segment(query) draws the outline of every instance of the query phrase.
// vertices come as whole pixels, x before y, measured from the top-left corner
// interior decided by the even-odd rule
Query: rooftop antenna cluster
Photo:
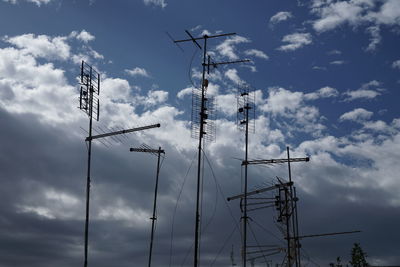
[[[88,145],[87,171],[86,188],[86,203],[85,220],[84,243],[84,267],[88,266],[89,221],[90,209],[90,196],[91,174],[91,164],[92,142],[94,140],[109,137],[114,137],[118,135],[130,133],[153,128],[160,127],[160,124],[156,124],[140,127],[128,129],[123,129],[111,132],[106,132],[96,135],[92,135],[93,127],[93,118],[97,121],[99,121],[100,107],[99,99],[98,97],[100,93],[100,74],[90,65],[83,61],[82,61],[80,69],[80,87],[79,108],[87,114],[89,118],[89,124],[88,135],[85,139]]]
[[[189,31],[185,30],[185,31],[189,38],[180,40],[174,40],[173,42],[178,45],[184,42],[191,42],[199,49],[203,51],[202,69],[201,89],[193,89],[192,101],[193,105],[192,110],[192,130],[191,132],[193,137],[198,138],[198,151],[197,174],[196,208],[195,221],[194,261],[193,262],[195,267],[199,266],[200,254],[199,256],[200,228],[201,217],[200,210],[200,191],[202,179],[201,171],[203,139],[213,140],[215,136],[215,127],[212,122],[211,118],[213,114],[213,110],[215,106],[210,98],[207,97],[207,90],[209,82],[205,75],[209,74],[212,67],[216,67],[220,65],[245,62],[250,60],[244,60],[221,62],[213,62],[207,52],[208,39],[233,36],[237,33],[227,33],[212,35],[205,34],[200,37],[194,37]],[[203,42],[202,46],[198,41],[202,40]]]

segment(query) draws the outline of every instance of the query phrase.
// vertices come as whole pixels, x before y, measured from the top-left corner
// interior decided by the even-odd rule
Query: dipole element
[[[207,133],[205,130],[208,117],[207,106],[206,90],[208,85],[208,81],[206,78],[206,72],[209,73],[210,66],[216,66],[220,64],[226,64],[244,62],[244,61],[215,63],[208,60],[207,51],[207,43],[208,39],[222,37],[226,37],[231,36],[237,33],[230,33],[214,35],[206,35],[206,34],[201,37],[193,37],[189,31],[185,30],[190,39],[174,40],[174,43],[177,44],[183,42],[193,42],[199,49],[203,51],[202,76],[201,87],[199,119],[198,151],[197,174],[196,208],[195,221],[195,233],[194,256],[194,267],[199,266],[199,247],[200,239],[199,237],[201,216],[200,211],[200,196],[201,176],[202,148],[203,138]],[[202,47],[197,41],[202,39],[204,42]]]

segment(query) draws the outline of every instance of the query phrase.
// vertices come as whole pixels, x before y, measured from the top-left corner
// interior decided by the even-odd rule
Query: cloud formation
[[[312,43],[312,38],[311,34],[307,33],[292,33],[294,34],[290,34],[283,37],[282,42],[286,43],[288,44],[283,45],[278,48],[277,49],[281,51],[293,51],[303,47]]]
[[[272,16],[269,21],[272,24],[276,24],[287,20],[293,17],[292,13],[290,12],[285,11],[281,11]]]

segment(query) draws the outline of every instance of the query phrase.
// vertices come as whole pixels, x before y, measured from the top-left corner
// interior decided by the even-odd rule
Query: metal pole
[[[289,180],[290,184],[289,188],[290,198],[289,200],[290,204],[290,214],[292,221],[292,228],[294,236],[296,236],[295,221],[295,216],[293,216],[294,207],[293,202],[293,190],[292,188],[293,186],[291,173],[290,156],[289,146],[287,146],[287,154],[288,168]],[[298,264],[297,255],[295,255],[295,262],[297,267],[299,266]],[[297,252],[297,251],[296,247],[294,251]],[[296,243],[297,242],[293,243],[296,244]],[[289,236],[290,238],[290,233]],[[289,217],[289,214],[288,215]]]
[[[244,207],[243,228],[244,232],[243,235],[243,267],[246,267],[247,255],[247,218],[247,200],[248,180],[248,138],[249,110],[250,108],[249,103],[246,103],[245,109],[246,115],[246,121],[245,142],[245,173],[244,194]]]
[[[204,130],[204,119],[205,103],[204,105],[205,99],[205,80],[206,62],[207,40],[208,36],[206,34],[204,37],[203,63],[202,84],[202,92],[200,118],[200,132],[199,136],[198,155],[197,185],[196,204],[195,227],[195,236],[194,267],[199,266],[199,237],[200,215],[199,208],[200,196],[201,174],[201,161],[202,145],[202,141]]]
[[[289,207],[288,192],[287,188],[284,188],[285,194],[285,199],[286,219],[286,227],[287,235],[286,233],[287,243],[287,251],[288,267],[291,267],[291,257],[290,252],[291,254],[290,243],[290,227],[289,222],[290,224],[289,215]]]
[[[150,242],[149,261],[148,265],[149,267],[151,266],[152,254],[153,242],[154,236],[155,220],[157,219],[156,216],[156,206],[157,200],[158,184],[160,168],[160,155],[162,151],[160,146],[158,152],[158,156],[157,165],[156,179],[154,197],[153,210],[153,214],[151,219],[152,221],[151,237]]]
[[[296,230],[295,239],[296,249],[297,253],[296,254],[298,262],[298,266],[301,266],[300,248],[299,238],[298,225],[298,221],[297,204],[297,200],[296,187],[293,187],[293,192],[295,200],[295,226]]]
[[[89,121],[89,131],[88,150],[88,157],[87,174],[86,195],[86,210],[85,231],[85,235],[84,262],[84,267],[87,267],[88,263],[88,234],[89,228],[89,213],[90,191],[90,186],[91,180],[90,176],[91,172],[91,148],[92,142],[91,138],[92,134],[93,101],[93,97],[92,78],[91,80],[92,74],[92,68],[90,68],[89,89],[89,112],[90,116]]]

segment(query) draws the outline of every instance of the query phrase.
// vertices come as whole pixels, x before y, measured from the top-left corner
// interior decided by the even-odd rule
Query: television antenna
[[[136,152],[149,153],[155,155],[157,155],[157,165],[156,178],[154,194],[153,209],[152,217],[149,219],[152,220],[152,223],[149,252],[148,267],[150,267],[151,266],[152,256],[155,227],[155,222],[157,219],[156,215],[157,205],[157,200],[158,186],[160,167],[160,157],[162,153],[165,157],[165,151],[161,149],[161,147],[157,148],[159,149],[154,149],[145,144],[142,144],[142,146],[138,148],[130,148],[130,152]]]
[[[160,124],[155,124],[147,126],[121,130],[95,135],[92,134],[93,126],[93,119],[99,122],[100,108],[99,96],[100,92],[100,74],[90,65],[83,61],[82,60],[80,71],[80,87],[79,108],[87,114],[89,118],[89,123],[88,136],[84,139],[88,144],[87,174],[86,187],[86,210],[85,215],[84,250],[84,267],[88,267],[88,251],[89,219],[90,197],[91,173],[91,161],[92,141],[97,139],[135,132],[153,128],[160,127]]]
[[[209,39],[232,36],[237,33],[226,33],[214,35],[209,35],[205,34],[200,37],[193,37],[191,33],[187,30],[184,30],[189,37],[188,39],[177,40],[173,40],[174,43],[178,45],[184,42],[191,42],[198,48],[203,51],[203,55],[201,89],[195,89],[194,95],[191,100],[196,99],[192,106],[192,132],[196,133],[194,137],[198,138],[198,147],[197,180],[196,203],[195,226],[194,263],[194,267],[199,266],[199,245],[200,241],[199,237],[201,216],[200,211],[200,198],[201,176],[202,149],[203,139],[207,133],[208,134],[206,130],[212,129],[212,126],[207,126],[210,121],[209,117],[210,113],[208,109],[211,105],[206,96],[206,92],[208,87],[208,81],[206,78],[206,71],[208,75],[210,71],[210,67],[216,67],[219,65],[247,62],[250,60],[240,60],[228,62],[212,62],[210,57],[207,54],[207,45]],[[203,46],[199,45],[199,40],[203,40]],[[193,121],[193,116],[196,120]]]

